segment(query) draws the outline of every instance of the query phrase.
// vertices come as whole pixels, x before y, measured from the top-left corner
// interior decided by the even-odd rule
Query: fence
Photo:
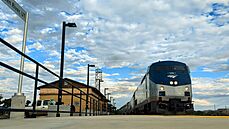
[[[33,108],[32,110],[26,109],[22,109],[4,108],[0,108],[0,111],[5,112],[3,111],[18,112],[24,112],[28,111],[32,112],[32,116],[35,117],[38,112],[54,112],[58,114],[61,113],[70,113],[70,116],[73,116],[74,113],[78,113],[81,116],[83,112],[82,111],[82,101],[86,101],[82,96],[87,94],[82,90],[78,87],[73,85],[67,81],[64,82],[67,83],[72,86],[72,92],[70,92],[61,88],[57,87],[56,87],[52,84],[39,78],[39,69],[42,68],[52,75],[52,76],[56,77],[60,80],[61,79],[60,76],[50,70],[43,65],[38,62],[27,55],[23,53],[9,43],[4,40],[1,38],[0,37],[0,42],[6,46],[20,55],[25,57],[27,59],[32,62],[36,65],[35,76],[33,76],[27,73],[21,71],[7,64],[2,62],[1,60],[0,65],[1,66],[12,71],[13,72],[20,74],[34,80],[34,87],[33,102],[32,104]],[[59,90],[61,90],[61,94],[63,92],[69,95],[71,95],[71,108],[73,107],[73,97],[79,98],[80,100],[80,108],[79,112],[75,112],[75,110],[70,109],[69,111],[63,111],[55,110],[57,111],[43,110],[36,110],[36,101],[37,103],[36,97],[37,99],[38,82],[42,83],[43,84],[51,86],[58,89]],[[92,94],[88,94],[90,107],[89,114],[92,115],[98,115],[100,110],[100,101],[104,101],[104,100]],[[74,94],[74,89],[76,89],[81,93],[79,94]],[[91,112],[91,107],[93,107],[93,112]],[[62,104],[58,103],[57,106],[61,105]],[[62,84],[63,86],[63,81]],[[59,98],[59,93],[58,96]],[[95,108],[95,112],[94,110]]]

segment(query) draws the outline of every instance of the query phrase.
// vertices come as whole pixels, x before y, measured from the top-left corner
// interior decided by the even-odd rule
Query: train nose
[[[162,109],[167,109],[168,105],[165,103],[159,103],[159,108]]]
[[[177,112],[180,111],[184,111],[184,105],[185,104],[181,103],[181,99],[170,99],[169,102],[169,108],[168,106],[169,110],[169,111],[173,111]]]

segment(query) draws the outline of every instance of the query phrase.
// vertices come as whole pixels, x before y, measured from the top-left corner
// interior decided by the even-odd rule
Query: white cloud
[[[12,29],[7,32],[8,35],[22,35],[23,31],[22,33],[22,30],[20,30],[16,28],[17,29]]]
[[[121,74],[118,73],[115,73],[111,74],[111,76],[117,76]]]
[[[206,72],[214,72],[214,70],[209,68],[203,68],[203,71]]]
[[[205,94],[206,92],[206,96],[209,95],[213,95],[222,94],[226,95],[228,94],[228,90],[227,89],[229,85],[229,83],[228,78],[222,78],[218,79],[210,78],[193,78],[192,81],[193,87],[193,91],[194,89],[195,93],[200,93]]]
[[[202,1],[196,0],[186,1],[174,0],[176,1],[155,0],[151,1],[133,0],[120,1],[114,0],[107,1],[95,0],[88,0],[84,1],[72,0],[65,1],[59,0],[44,1],[30,0],[18,1],[30,14],[30,18],[28,36],[28,40],[34,41],[34,44],[28,46],[27,54],[29,49],[44,50],[47,58],[40,62],[57,73],[59,72],[61,34],[63,21],[72,22],[76,22],[77,28],[66,28],[65,76],[84,82],[86,79],[86,63],[98,65],[103,68],[117,68],[130,67],[139,72],[131,75],[127,78],[121,78],[118,80],[112,79],[113,76],[119,76],[122,74],[116,72],[113,74],[104,73],[104,82],[102,86],[107,87],[111,87],[111,91],[116,95],[125,97],[128,93],[128,98],[139,83],[140,77],[145,73],[145,69],[153,62],[161,60],[175,60],[187,63],[194,72],[198,67],[204,66],[203,71],[214,73],[218,71],[228,71],[229,40],[228,35],[228,25],[218,27],[215,22],[225,22],[228,18],[228,14],[221,16],[211,23],[212,16],[208,16],[204,15],[212,11],[212,3],[219,2],[228,5],[228,0],[217,1],[215,0]],[[0,36],[15,46],[20,50],[21,48],[23,29],[23,23],[5,4],[0,4],[0,31],[7,27],[8,31],[3,31]],[[193,88],[196,93],[206,93],[209,95],[220,95],[219,92],[226,95],[228,83],[227,78],[212,79],[198,77],[193,79]],[[2,61],[7,61],[17,67],[19,66],[19,56],[15,57],[15,53],[1,47],[0,57]],[[29,72],[34,71],[34,66],[28,64]],[[82,47],[86,49],[78,51],[75,47]],[[226,10],[217,10],[224,14]],[[47,78],[48,74],[44,74],[43,77]],[[119,94],[119,89],[123,89]],[[138,78],[134,78],[137,74]],[[224,90],[224,92],[219,91]]]
[[[44,61],[44,66],[50,69],[55,69],[55,64],[54,66],[53,62],[48,61]]]
[[[50,50],[49,52],[51,53],[48,55],[53,56],[60,57],[60,53],[54,50]]]
[[[219,78],[221,79],[210,78],[204,77],[206,78],[193,78],[192,83],[193,81],[193,93],[195,109],[200,110],[213,109],[213,106],[216,105],[217,107],[218,108],[223,107],[229,103],[229,90],[228,85],[229,87],[228,78]]]
[[[36,43],[32,43],[34,44],[28,46],[29,50],[30,49],[42,50],[44,48],[41,43],[37,42]]]
[[[8,37],[5,39],[5,40],[10,43],[13,44],[20,44],[18,43],[22,44],[22,38],[24,38],[20,35],[12,35]]]
[[[207,106],[214,105],[212,103],[206,100],[202,99],[193,99],[195,105],[198,106],[196,105],[201,106]]]
[[[116,94],[118,95],[113,95],[114,100],[115,99],[118,99],[123,98],[128,96],[128,94]]]
[[[228,83],[229,85],[229,78],[222,78],[218,80],[219,82],[224,83]]]
[[[90,56],[88,52],[84,50],[77,52],[76,53],[75,49],[71,49],[67,51],[65,55],[66,57],[66,61],[71,63],[72,64],[78,64],[88,62],[96,62],[97,60],[97,59]]]

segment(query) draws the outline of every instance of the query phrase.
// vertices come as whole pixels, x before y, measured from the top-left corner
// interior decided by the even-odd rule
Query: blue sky
[[[41,0],[16,0],[30,15],[26,53],[55,72],[59,74],[60,49],[62,26],[63,21],[76,23],[78,28],[66,28],[65,70],[64,76],[85,83],[87,63],[94,64],[103,70],[103,77],[102,90],[106,87],[110,88],[109,91],[116,100],[118,108],[129,101],[133,93],[150,64],[162,60],[174,60],[184,62],[190,67],[193,86],[193,98],[196,110],[213,109],[214,104],[219,108],[229,106],[229,25],[229,2],[226,0],[202,0],[204,1],[192,0],[187,1],[177,0],[170,1],[164,0],[128,0],[124,1],[110,0],[89,0],[85,1],[75,0],[51,0],[47,1]],[[21,46],[23,33],[23,21],[0,0],[0,37],[9,42],[16,47],[21,50]],[[18,76],[0,66],[0,93],[5,97],[10,97],[17,91],[17,84]],[[5,47],[1,43],[0,50],[0,60],[19,68],[20,57]],[[30,100],[33,92],[33,81],[25,78],[23,91]],[[24,70],[34,75],[35,66],[32,62],[26,61]],[[56,78],[44,73],[40,76],[49,81],[54,81]],[[91,77],[90,85],[94,85],[94,78]],[[91,76],[94,76],[94,70],[92,69]]]

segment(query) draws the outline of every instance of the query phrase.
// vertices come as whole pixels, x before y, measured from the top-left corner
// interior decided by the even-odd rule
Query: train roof
[[[185,63],[177,61],[157,61],[159,62],[152,63],[151,66],[153,66],[156,65],[154,66],[159,65],[187,65]]]
[[[147,71],[149,71],[150,68],[157,66],[167,66],[172,65],[183,66],[187,66],[185,63],[177,61],[159,61],[154,63],[153,63],[149,66]]]

